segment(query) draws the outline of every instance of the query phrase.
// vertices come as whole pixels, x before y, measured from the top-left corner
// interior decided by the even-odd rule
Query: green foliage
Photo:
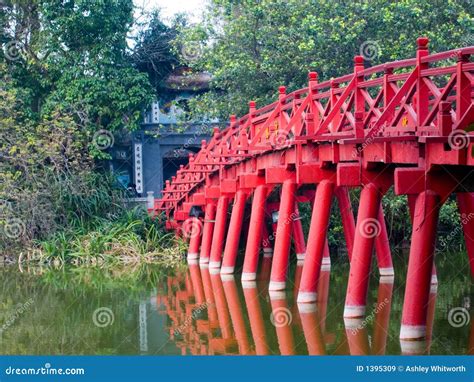
[[[38,121],[46,119],[52,114],[59,113],[71,116],[80,127],[91,134],[100,129],[115,131],[123,128],[134,129],[138,126],[141,110],[152,100],[152,89],[146,76],[135,69],[127,55],[127,35],[133,23],[133,0],[107,0],[94,2],[82,0],[77,1],[63,1],[55,0],[26,2],[18,0],[13,0],[10,6],[6,6],[2,26],[3,43],[8,44],[16,44],[19,54],[13,58],[12,53],[4,49],[0,57],[0,61],[8,65],[1,70],[10,76],[16,88],[21,89],[25,95],[23,108]]]
[[[374,65],[389,61],[414,57],[417,36],[426,36],[430,37],[430,48],[434,53],[470,44],[468,39],[474,32],[472,6],[469,1],[435,1],[415,0],[393,1],[383,0],[363,1],[291,0],[280,1],[212,0],[205,23],[183,30],[183,44],[198,43],[206,47],[200,59],[189,64],[197,69],[205,70],[211,73],[213,90],[197,98],[192,105],[195,114],[199,115],[208,113],[226,120],[230,114],[244,115],[248,110],[248,100],[256,100],[258,105],[262,106],[275,100],[278,86],[285,85],[289,91],[306,86],[308,71],[318,71],[321,81],[353,72],[353,56],[360,54],[360,48],[365,41],[375,42],[377,52],[370,64]]]

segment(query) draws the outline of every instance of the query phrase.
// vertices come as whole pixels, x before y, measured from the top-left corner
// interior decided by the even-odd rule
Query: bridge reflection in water
[[[426,341],[400,341],[397,334],[401,314],[400,297],[403,290],[395,290],[398,301],[397,309],[392,309],[394,292],[394,278],[381,278],[373,298],[373,309],[364,320],[343,319],[343,293],[346,285],[337,285],[329,288],[331,280],[337,284],[346,283],[337,276],[340,272],[334,272],[335,280],[331,276],[330,266],[323,269],[318,285],[318,302],[311,304],[297,304],[296,299],[303,264],[297,263],[293,270],[295,283],[286,291],[268,291],[269,267],[264,265],[272,260],[265,257],[257,281],[242,281],[232,275],[222,275],[191,261],[187,271],[168,278],[166,287],[159,292],[155,300],[160,313],[168,315],[167,328],[170,340],[180,349],[181,354],[204,355],[286,355],[305,354],[314,355],[337,354],[363,355],[406,354],[430,354],[437,290],[436,284],[432,287],[429,301],[428,332]],[[474,336],[471,329],[469,350],[473,348]]]

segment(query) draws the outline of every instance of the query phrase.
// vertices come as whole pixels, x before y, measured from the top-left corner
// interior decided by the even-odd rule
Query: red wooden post
[[[206,205],[204,218],[202,239],[200,257],[200,264],[208,264],[210,255],[215,220],[216,210],[216,205],[212,202],[208,202]]]
[[[267,189],[264,185],[260,185],[255,188],[252,202],[252,206],[250,220],[250,227],[247,240],[242,276],[242,280],[255,280],[258,266],[258,259],[264,224],[265,204]]]
[[[214,269],[219,269],[221,265],[222,250],[223,250],[225,234],[227,219],[227,211],[229,202],[229,198],[226,196],[220,196],[218,201],[216,215],[215,224],[210,257],[209,268]]]
[[[286,277],[289,257],[291,234],[293,220],[292,219],[295,205],[296,183],[292,180],[285,180],[282,186],[280,208],[276,234],[274,255],[269,288],[271,290],[281,290],[285,289],[286,283]]]
[[[199,250],[201,242],[202,226],[202,222],[196,217],[192,218],[192,231],[188,234],[190,234],[190,239],[187,256],[187,260],[197,260],[199,256]]]
[[[400,339],[420,339],[425,337],[426,333],[427,308],[428,304],[434,256],[434,250],[437,224],[440,205],[440,197],[432,191],[428,190],[423,192],[418,195],[416,201],[410,252],[403,308],[402,323],[400,334]]]
[[[425,37],[419,37],[417,40],[417,51],[416,55],[418,76],[417,82],[416,105],[417,121],[418,127],[422,127],[421,125],[426,119],[428,115],[429,111],[429,90],[428,86],[423,79],[421,71],[428,68],[428,64],[421,61],[423,57],[425,57],[429,55],[428,47],[429,39]]]
[[[295,211],[295,218],[293,222],[293,238],[294,246],[296,253],[297,260],[302,260],[305,258],[306,248],[304,234],[301,219],[298,208],[296,202]]]
[[[380,191],[372,182],[363,187],[361,194],[356,227],[352,260],[351,258],[350,272],[346,297],[344,313],[344,317],[363,317],[365,313],[371,262],[375,235],[377,230],[376,225],[381,196]]]
[[[347,248],[349,261],[351,261],[355,232],[355,221],[351,204],[347,187],[337,187],[335,192],[338,202],[341,215],[342,222],[344,234],[345,239]]]
[[[323,257],[324,249],[326,245],[326,237],[330,214],[331,206],[334,190],[334,183],[326,180],[324,180],[317,186],[312,215],[310,229],[308,236],[307,252],[304,264],[302,277],[298,297],[298,302],[312,302],[316,301],[317,293],[317,285]]]
[[[375,239],[375,243],[376,255],[379,271],[380,276],[385,277],[390,277],[394,275],[394,271],[393,266],[390,245],[386,226],[382,203],[380,203],[380,206],[377,219],[380,227],[379,232]]]
[[[247,193],[242,190],[238,190],[235,195],[231,218],[230,220],[228,233],[226,239],[223,261],[221,269],[221,274],[230,274],[234,273],[234,270],[238,252],[239,243],[242,227]]]

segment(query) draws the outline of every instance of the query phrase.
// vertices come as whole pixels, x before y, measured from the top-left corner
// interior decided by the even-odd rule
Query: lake
[[[472,354],[474,350],[474,330],[472,326],[472,287],[465,254],[446,254],[437,258],[439,285],[432,286],[429,310],[429,335],[426,340],[400,344],[399,335],[406,269],[406,254],[394,255],[396,275],[394,280],[379,280],[375,266],[371,278],[366,319],[356,322],[343,320],[343,312],[349,265],[342,259],[333,262],[331,268],[322,271],[318,287],[319,301],[315,304],[296,305],[297,286],[303,268],[293,260],[289,273],[288,291],[280,293],[269,293],[268,286],[271,264],[269,258],[262,261],[257,282],[241,284],[240,275],[223,278],[194,263],[174,270],[147,265],[118,269],[80,268],[63,269],[9,266],[0,269],[0,279],[2,284],[0,322],[0,354],[121,354],[164,355],[259,354],[263,355],[296,354],[425,354],[448,355]]]

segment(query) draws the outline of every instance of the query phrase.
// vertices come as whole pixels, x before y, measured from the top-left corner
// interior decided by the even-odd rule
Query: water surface
[[[318,288],[318,304],[299,306],[295,302],[297,288],[302,269],[296,262],[290,268],[287,292],[272,294],[268,293],[268,281],[271,263],[266,258],[262,261],[258,282],[242,284],[239,276],[222,278],[195,264],[175,270],[144,266],[120,270],[23,268],[21,273],[16,267],[1,268],[0,354],[141,354],[145,355],[214,354],[381,354],[393,355],[411,353],[442,354],[471,354],[474,350],[474,331],[472,327],[471,280],[464,259],[466,254],[458,254],[460,261],[447,258],[438,261],[438,286],[432,286],[429,310],[429,338],[424,342],[401,344],[398,338],[404,290],[403,276],[406,272],[406,258],[396,258],[396,278],[392,281],[380,281],[375,270],[371,280],[366,320],[356,322],[343,320],[343,310],[349,267],[344,261],[334,262],[331,267],[322,272]],[[451,322],[453,309],[470,314],[462,322]]]

